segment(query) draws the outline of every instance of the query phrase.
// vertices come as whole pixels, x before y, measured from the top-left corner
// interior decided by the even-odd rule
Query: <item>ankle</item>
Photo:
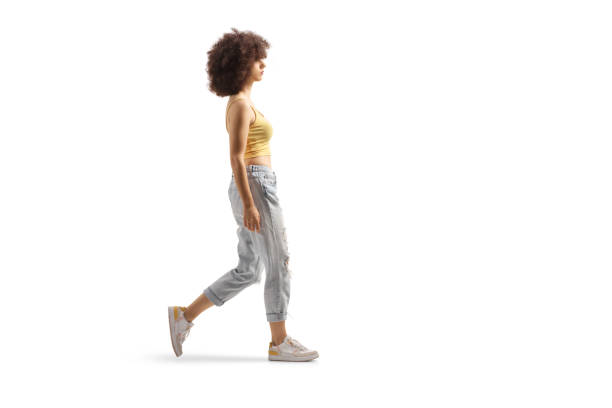
[[[276,339],[273,338],[272,341],[273,345],[276,346],[280,345],[284,340],[286,337],[286,335]]]

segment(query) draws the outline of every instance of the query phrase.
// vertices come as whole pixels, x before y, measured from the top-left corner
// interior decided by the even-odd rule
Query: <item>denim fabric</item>
[[[235,182],[233,173],[228,192],[234,217],[237,224],[238,246],[238,265],[223,275],[204,290],[204,294],[216,305],[220,306],[253,283],[260,282],[262,270],[266,269],[266,277],[264,289],[264,299],[267,321],[269,322],[286,320],[290,293],[290,285],[291,273],[288,266],[289,258],[287,239],[282,211],[277,193],[276,173],[270,168],[264,165],[246,165],[248,180],[252,197],[260,215],[260,231],[251,231],[244,226],[243,211],[243,203]]]

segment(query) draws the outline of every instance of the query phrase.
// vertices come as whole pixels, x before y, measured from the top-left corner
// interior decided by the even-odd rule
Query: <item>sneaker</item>
[[[310,350],[294,339],[289,336],[286,336],[282,343],[276,346],[275,347],[271,341],[269,345],[268,359],[272,361],[309,361],[318,358],[319,356],[318,352],[314,350]]]
[[[182,344],[189,334],[190,328],[194,326],[194,323],[187,321],[184,316],[185,307],[179,306],[169,306],[168,311],[169,323],[172,346],[177,357],[182,356]]]

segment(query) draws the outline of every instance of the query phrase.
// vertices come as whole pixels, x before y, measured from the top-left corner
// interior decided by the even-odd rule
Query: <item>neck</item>
[[[240,91],[235,95],[238,97],[245,97],[249,99],[250,101],[251,97],[251,91],[253,82],[251,81],[250,81],[243,87],[241,91]]]

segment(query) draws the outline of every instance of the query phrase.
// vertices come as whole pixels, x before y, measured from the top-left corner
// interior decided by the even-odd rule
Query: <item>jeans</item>
[[[270,168],[264,165],[246,165],[247,177],[254,203],[260,215],[260,231],[251,231],[244,226],[243,213],[244,209],[242,199],[237,188],[233,173],[228,192],[234,217],[237,224],[238,246],[238,265],[224,274],[204,290],[204,294],[216,305],[220,306],[251,284],[260,282],[262,270],[265,266],[266,276],[264,291],[264,299],[267,322],[286,320],[290,293],[291,272],[288,265],[289,257],[287,239],[282,212],[277,193],[276,173]]]

